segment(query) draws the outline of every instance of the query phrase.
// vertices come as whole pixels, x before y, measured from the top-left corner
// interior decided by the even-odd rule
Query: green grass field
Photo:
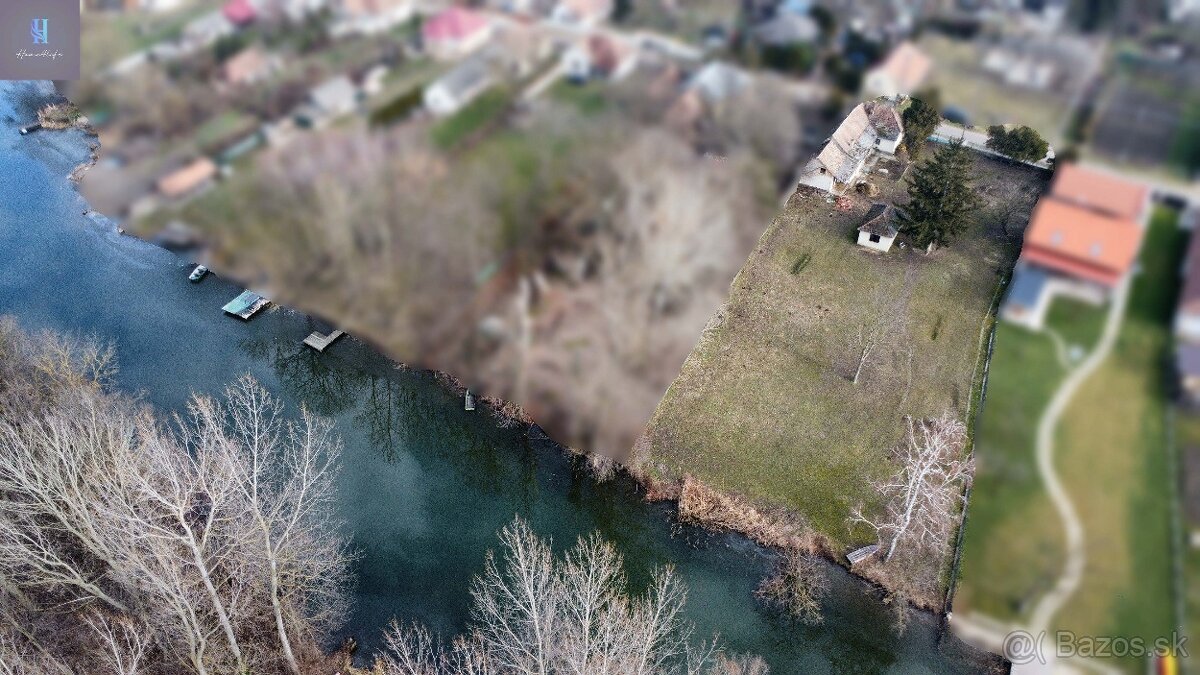
[[[1126,318],[1113,354],[1079,392],[1062,419],[1057,442],[1061,445],[1058,467],[1082,517],[1087,534],[1088,562],[1080,589],[1058,617],[1058,627],[1080,633],[1150,638],[1169,635],[1172,625],[1170,502],[1166,412],[1169,404],[1167,374],[1170,344],[1170,327],[1178,285],[1177,273],[1186,235],[1178,229],[1175,213],[1164,209],[1156,212],[1141,252],[1142,273],[1135,278]]]
[[[1082,586],[1056,619],[1056,627],[1083,634],[1155,637],[1170,634],[1171,596],[1168,474],[1165,414],[1168,403],[1165,377],[1181,240],[1172,212],[1157,211],[1140,255],[1143,271],[1135,280],[1124,324],[1112,354],[1084,384],[1060,420],[1055,444],[1057,468],[1084,522],[1088,561]],[[975,443],[979,466],[965,541],[963,573],[957,599],[958,609],[976,610],[1007,621],[1020,621],[1063,570],[1062,528],[1035,471],[1034,434],[1038,416],[1065,375],[1049,337],[1002,324],[998,330],[987,398]],[[1050,327],[1080,343],[1095,343],[1103,312],[1076,304],[1052,311]]]
[[[869,482],[894,471],[888,453],[903,436],[904,416],[966,415],[988,313],[1000,278],[1009,271],[1016,252],[1012,239],[999,235],[987,220],[990,208],[983,209],[980,223],[961,240],[929,257],[905,248],[881,256],[856,247],[853,237],[868,204],[861,198],[851,213],[839,213],[818,194],[799,192],[769,228],[732,285],[730,299],[702,337],[661,402],[648,428],[648,452],[638,460],[651,475],[672,480],[690,474],[717,489],[749,497],[754,503],[799,514],[836,547],[869,542],[871,533],[847,527],[847,515],[858,502],[872,507],[877,497]],[[1031,208],[1043,177],[981,158],[977,164],[980,192],[987,200],[1020,199]],[[857,384],[852,382],[863,344],[861,335],[879,336]]]

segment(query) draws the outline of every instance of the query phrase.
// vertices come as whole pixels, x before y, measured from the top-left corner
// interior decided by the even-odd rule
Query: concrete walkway
[[[1055,393],[1039,421],[1036,440],[1036,459],[1039,473],[1063,524],[1066,535],[1066,561],[1063,571],[1056,584],[1035,606],[1029,626],[1034,634],[1046,631],[1054,617],[1078,588],[1086,562],[1083,527],[1073,504],[1054,469],[1053,438],[1059,419],[1079,388],[1109,355],[1118,336],[1125,312],[1131,280],[1128,276],[1114,292],[1102,335],[1097,345],[1079,366],[1071,372]]]

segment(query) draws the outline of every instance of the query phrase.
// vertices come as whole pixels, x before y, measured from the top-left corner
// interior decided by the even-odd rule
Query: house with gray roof
[[[442,116],[453,114],[490,87],[496,81],[491,66],[482,58],[476,57],[468,59],[428,85],[423,94],[424,105],[433,115]]]
[[[834,194],[841,194],[846,188],[854,185],[871,155],[876,152],[894,155],[903,139],[902,123],[894,106],[883,100],[874,100],[857,105],[835,131],[820,153],[807,164],[801,173],[799,182]]]

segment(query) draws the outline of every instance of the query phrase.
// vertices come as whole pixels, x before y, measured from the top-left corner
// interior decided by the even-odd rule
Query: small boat
[[[475,411],[475,398],[471,391],[467,390],[464,397],[464,411]]]
[[[197,265],[188,277],[191,282],[198,282],[209,272],[208,268],[203,265]]]
[[[38,130],[42,128],[42,126],[39,122],[31,125],[19,128],[20,135],[26,135],[30,133]]]

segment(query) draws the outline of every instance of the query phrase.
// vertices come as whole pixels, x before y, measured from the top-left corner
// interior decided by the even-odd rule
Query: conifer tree
[[[910,201],[904,208],[900,218],[904,230],[914,236],[917,246],[945,246],[970,225],[972,213],[983,203],[972,187],[970,173],[973,163],[970,151],[957,140],[940,148],[929,161],[916,167],[907,180]]]

